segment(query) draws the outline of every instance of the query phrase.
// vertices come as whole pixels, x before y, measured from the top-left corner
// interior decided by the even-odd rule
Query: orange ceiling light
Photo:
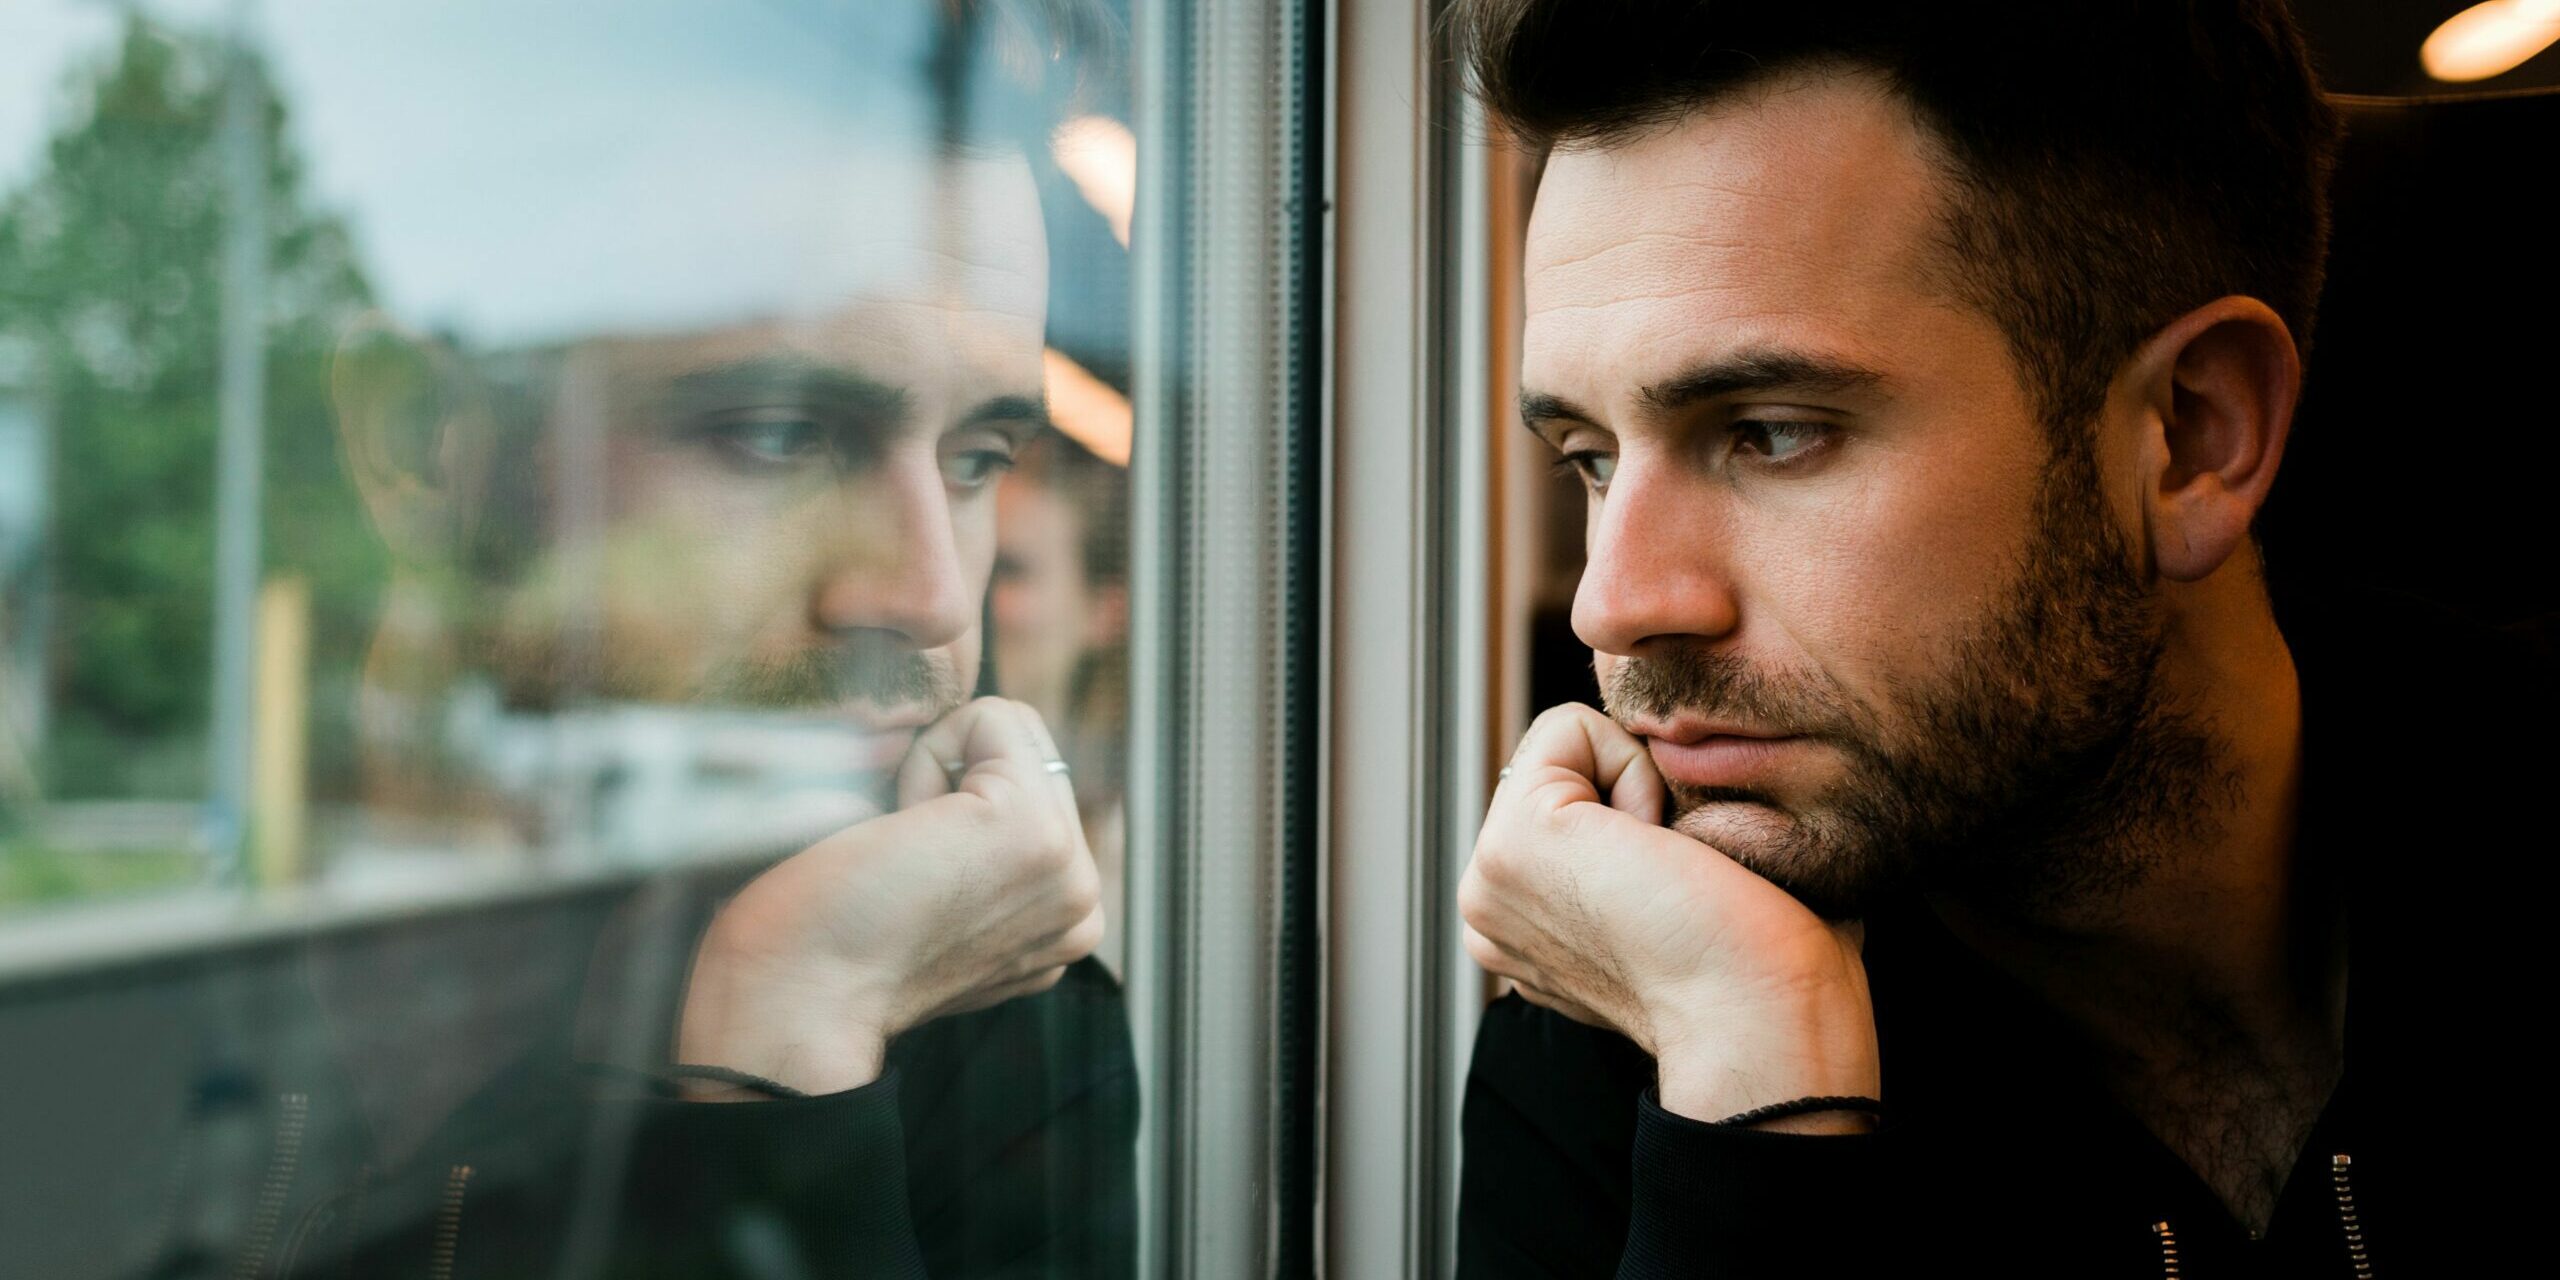
[[[1060,170],[1073,182],[1086,202],[1103,215],[1116,239],[1125,248],[1129,245],[1136,184],[1136,144],[1129,126],[1103,115],[1082,115],[1064,122],[1051,137],[1054,158]]]
[[[1064,354],[1052,348],[1044,351],[1044,388],[1051,424],[1101,458],[1124,468],[1129,463],[1133,430],[1133,410],[1129,399]]]
[[[2560,0],[2486,0],[2449,17],[2423,43],[2419,60],[2428,74],[2439,81],[2464,82],[2483,80],[2514,69],[2560,39]]]

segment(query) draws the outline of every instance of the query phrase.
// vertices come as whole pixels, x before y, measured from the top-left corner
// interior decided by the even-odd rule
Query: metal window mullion
[[[1306,933],[1311,917],[1314,635],[1313,491],[1304,474],[1318,442],[1312,411],[1305,184],[1308,13],[1244,0],[1139,8],[1141,195],[1135,304],[1139,441],[1135,502],[1132,865],[1137,895],[1130,989],[1140,1023],[1146,1108],[1146,1271],[1159,1276],[1272,1274],[1303,1254],[1311,1228],[1303,1149],[1313,1086],[1296,1064],[1308,1050]]]
[[[1460,945],[1453,895],[1485,804],[1486,696],[1492,680],[1489,355],[1489,212],[1473,197],[1485,181],[1487,129],[1467,104],[1439,38],[1436,0],[1343,5],[1339,84],[1336,386],[1333,394],[1336,504],[1333,809],[1327,944],[1337,1037],[1327,1073],[1327,1262],[1331,1274],[1433,1276],[1454,1270],[1460,1105],[1483,979]]]

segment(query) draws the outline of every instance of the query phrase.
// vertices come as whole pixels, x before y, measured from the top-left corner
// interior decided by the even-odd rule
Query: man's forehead
[[[891,297],[857,299],[833,310],[764,318],[699,331],[621,336],[599,342],[610,368],[619,373],[679,373],[756,361],[821,366],[840,363],[897,366],[906,374],[924,374],[939,369],[983,369],[1038,378],[1042,344],[1041,313],[1016,306],[974,306],[962,301]]]
[[[1027,158],[1017,151],[982,154],[875,157],[863,183],[837,206],[818,205],[832,224],[832,233],[812,240],[825,247],[807,267],[808,288],[779,308],[800,319],[820,319],[875,303],[902,302],[1037,317],[1046,303],[1047,249],[1038,196]]]
[[[812,264],[810,289],[796,297],[775,300],[760,316],[728,323],[608,338],[597,343],[616,382],[640,386],[722,369],[837,369],[903,388],[926,390],[946,384],[1038,383],[1047,303],[1046,246],[1027,162],[1015,155],[944,157],[907,172],[914,182],[892,184],[845,214],[834,262]]]
[[[1525,257],[1525,379],[1534,387],[1554,378],[1639,386],[1717,351],[1767,345],[1853,347],[1885,339],[1938,301],[1931,283],[1945,186],[1933,140],[1873,76],[1830,72],[1785,75],[1651,133],[1614,145],[1560,150],[1549,160],[1532,217]]]

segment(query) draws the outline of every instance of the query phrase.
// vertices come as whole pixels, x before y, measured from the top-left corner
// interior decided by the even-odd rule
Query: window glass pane
[[[0,1269],[49,1276],[1131,1274],[1138,1252],[1139,1061],[1129,998],[1129,815],[1133,405],[1130,268],[1138,161],[1127,0],[403,3],[41,0],[0,14],[0,1081]]]

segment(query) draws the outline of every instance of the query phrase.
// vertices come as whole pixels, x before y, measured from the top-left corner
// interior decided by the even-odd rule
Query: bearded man
[[[2404,601],[2270,581],[2251,533],[2290,431],[2322,273],[2337,122],[2280,3],[1905,6],[1857,3],[1576,5],[1559,0],[1467,0],[1456,17],[1478,91],[1546,161],[1526,247],[1522,417],[1586,483],[1588,565],[1573,606],[1608,708],[1557,707],[1532,725],[1497,790],[1459,896],[1471,955],[1517,991],[1487,1011],[1466,1093],[1461,1275],[1870,1275],[1926,1263],[1994,1275],[2359,1275],[2444,1262],[2486,1217],[2456,1134],[2517,1022],[2496,986],[2506,957],[2444,867],[2497,854],[2534,756],[2492,752],[2487,710],[2548,689],[2485,634]]]

